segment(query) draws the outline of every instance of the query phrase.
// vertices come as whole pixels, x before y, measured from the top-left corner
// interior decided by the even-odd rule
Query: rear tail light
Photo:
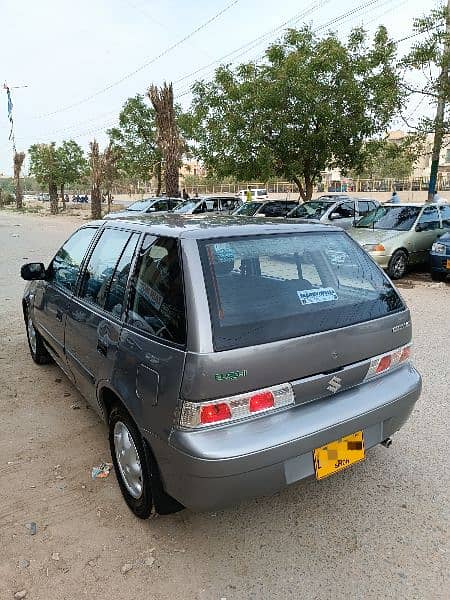
[[[232,422],[284,407],[294,403],[294,393],[290,384],[282,384],[265,389],[206,402],[197,402],[183,401],[179,425],[183,427],[192,428],[204,427],[215,424]]]
[[[411,344],[408,344],[390,352],[373,358],[371,359],[369,368],[365,378],[365,380],[369,379],[379,374],[384,373],[401,364],[409,361],[411,357]]]

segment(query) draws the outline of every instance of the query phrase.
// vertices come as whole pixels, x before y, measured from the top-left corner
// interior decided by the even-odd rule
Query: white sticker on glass
[[[316,303],[327,302],[337,300],[338,298],[336,291],[330,287],[328,288],[310,289],[306,290],[296,291],[302,305],[306,305]]]

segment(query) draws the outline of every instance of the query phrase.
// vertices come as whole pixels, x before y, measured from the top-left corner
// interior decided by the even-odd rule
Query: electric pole
[[[438,98],[436,115],[435,120],[435,127],[434,138],[431,161],[430,177],[427,201],[432,203],[435,191],[437,188],[437,179],[441,148],[442,144],[443,136],[445,113],[446,104],[448,100],[447,96],[449,79],[449,60],[450,16],[450,0],[447,0],[446,27],[446,32],[443,53],[443,60],[442,67],[438,82]]]

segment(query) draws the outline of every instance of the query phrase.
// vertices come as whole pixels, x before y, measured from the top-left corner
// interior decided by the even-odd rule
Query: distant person
[[[198,192],[195,192],[194,197],[195,198],[199,198]]]
[[[184,187],[182,191],[182,196],[183,200],[189,200],[190,198],[190,197],[186,189]]]
[[[252,193],[250,189],[249,188],[246,192],[246,201],[249,202],[252,200]]]
[[[394,190],[389,201],[391,203],[400,203],[400,199],[396,191]]]

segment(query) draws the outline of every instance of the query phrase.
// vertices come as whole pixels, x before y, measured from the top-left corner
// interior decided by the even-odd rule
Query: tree
[[[15,150],[13,162],[14,166],[15,195],[16,197],[16,209],[22,209],[23,205],[23,201],[22,192],[20,181],[20,174],[21,170],[25,157],[25,152],[16,152]]]
[[[103,175],[103,160],[99,148],[98,142],[94,139],[90,144],[90,152],[89,156],[91,184],[91,215],[92,219],[101,219],[101,187]]]
[[[175,197],[179,195],[179,170],[183,148],[183,143],[180,136],[176,120],[172,84],[167,85],[166,83],[160,88],[154,85],[150,86],[148,93],[151,102],[155,113],[155,121],[157,134],[156,139],[158,147],[164,161],[164,171],[165,189],[167,196],[173,196]]]
[[[407,137],[399,143],[394,143],[385,139],[374,139],[366,142],[362,151],[363,155],[363,159],[360,165],[355,170],[351,172],[352,176],[371,179],[382,179],[386,178],[401,179],[405,179],[410,177],[412,173],[414,165],[419,157],[423,150],[423,137],[412,135]]]
[[[34,175],[38,183],[42,186],[48,186],[50,201],[50,206],[51,214],[58,214],[58,186],[60,179],[59,158],[55,143],[53,142],[49,144],[34,144],[29,148],[30,162],[30,174]]]
[[[153,108],[146,104],[142,95],[138,95],[133,98],[129,98],[125,103],[119,115],[119,125],[107,131],[113,148],[117,150],[117,167],[119,171],[134,181],[147,181],[154,175],[157,180],[157,196],[161,191],[161,164],[162,156],[156,142],[156,136],[155,113]]]
[[[395,63],[395,43],[390,40],[384,27],[378,29],[370,47],[363,29],[352,30],[345,45],[332,34],[318,39],[309,27],[298,30],[289,30],[284,39],[268,48],[263,62],[244,64],[234,70],[229,67],[217,68],[213,82],[199,82],[194,85],[192,107],[197,154],[209,170],[220,176],[234,175],[242,180],[257,178],[264,181],[273,176],[280,176],[296,183],[302,199],[311,199],[314,184],[326,168],[340,168],[343,173],[359,166],[363,158],[364,141],[384,131],[401,104],[399,89],[399,73]]]
[[[434,140],[431,161],[428,201],[432,201],[436,185],[440,153],[444,136],[450,134],[450,123],[446,109],[450,99],[450,84],[449,79],[450,57],[450,0],[436,9],[432,9],[428,15],[415,20],[413,29],[419,34],[427,34],[425,39],[414,45],[409,53],[403,60],[403,65],[407,68],[422,72],[426,80],[426,86],[421,90],[405,84],[406,89],[410,92],[422,94],[436,105],[436,115],[433,121],[426,118],[421,120],[419,129],[425,132],[434,131]]]
[[[88,164],[81,147],[73,140],[63,141],[62,145],[57,150],[58,169],[59,173],[58,177],[58,181],[60,188],[61,197],[63,202],[63,208],[65,208],[65,195],[64,193],[66,185],[72,185],[78,182],[87,172]]]

